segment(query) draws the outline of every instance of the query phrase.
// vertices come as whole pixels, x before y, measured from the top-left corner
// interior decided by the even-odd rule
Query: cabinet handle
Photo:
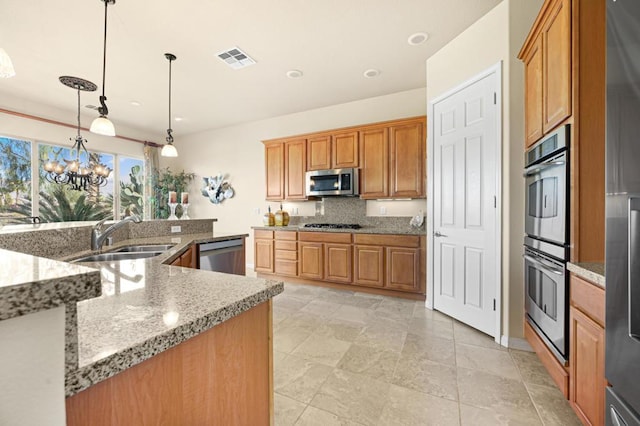
[[[628,225],[628,313],[629,335],[637,340],[640,340],[640,291],[638,287],[640,283],[640,258],[640,198],[634,197],[629,197]]]

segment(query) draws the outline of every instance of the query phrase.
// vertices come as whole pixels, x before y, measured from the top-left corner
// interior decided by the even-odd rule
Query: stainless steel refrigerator
[[[606,377],[611,385],[606,392],[606,425],[640,426],[640,0],[607,0],[607,63],[606,202]]]

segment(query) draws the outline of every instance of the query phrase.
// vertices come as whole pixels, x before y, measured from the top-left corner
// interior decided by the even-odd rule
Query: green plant
[[[186,173],[184,170],[175,174],[168,168],[157,170],[153,175],[153,194],[150,204],[155,218],[161,219],[169,217],[170,212],[168,206],[169,192],[173,191],[177,192],[179,197],[181,192],[186,192],[189,184],[195,177],[195,173]],[[177,213],[181,212],[180,206],[177,207]]]
[[[111,206],[107,201],[103,200],[94,203],[90,201],[85,193],[80,194],[75,201],[70,198],[64,186],[56,185],[49,191],[40,191],[40,201],[39,216],[42,222],[86,221],[92,221],[112,217],[112,210]],[[12,211],[26,217],[31,217],[32,208],[32,204],[31,200],[26,200],[22,203],[10,209]]]
[[[120,182],[120,199],[122,216],[129,216],[134,214],[142,216],[144,201],[144,191],[143,178],[140,174],[142,170],[141,166],[136,165],[131,168],[129,175],[130,179],[129,183]]]

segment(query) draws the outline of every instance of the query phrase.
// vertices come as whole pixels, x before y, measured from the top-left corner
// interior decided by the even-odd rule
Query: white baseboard
[[[524,351],[533,352],[533,349],[525,339],[506,336],[502,335],[501,338],[501,345],[508,348]]]

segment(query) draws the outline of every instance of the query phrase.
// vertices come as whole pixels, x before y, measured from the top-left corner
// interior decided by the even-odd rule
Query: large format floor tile
[[[274,354],[275,422],[277,426],[286,425],[358,426],[367,425],[450,425],[475,426],[514,425],[533,426],[580,425],[579,421],[535,354],[507,349],[495,343],[494,339],[439,312],[426,309],[423,302],[313,286],[285,284],[285,292],[274,299]]]

